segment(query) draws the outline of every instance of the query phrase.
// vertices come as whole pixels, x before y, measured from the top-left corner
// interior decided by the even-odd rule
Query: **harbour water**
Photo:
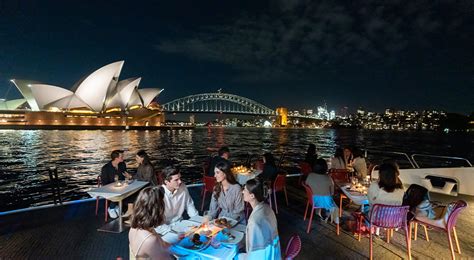
[[[97,177],[103,164],[107,163],[111,151],[115,149],[127,149],[125,157],[128,166],[134,168],[135,164],[134,155],[139,149],[145,149],[149,154],[157,170],[170,163],[179,164],[185,183],[199,182],[202,162],[212,153],[207,149],[228,145],[231,150],[231,161],[238,165],[246,161],[250,154],[255,161],[263,152],[272,152],[278,160],[284,153],[283,165],[291,171],[303,157],[309,143],[315,143],[318,149],[318,154],[324,158],[330,158],[338,146],[355,146],[370,150],[380,150],[413,153],[458,156],[474,161],[474,134],[464,133],[447,134],[430,132],[408,132],[368,131],[348,129],[337,130],[333,129],[284,129],[244,128],[198,128],[191,130],[125,131],[101,131],[15,130],[0,130],[0,212],[39,205],[50,204],[52,200],[47,169],[53,166],[57,167],[61,181],[61,189],[63,200],[67,201],[89,197],[85,191],[97,185]]]

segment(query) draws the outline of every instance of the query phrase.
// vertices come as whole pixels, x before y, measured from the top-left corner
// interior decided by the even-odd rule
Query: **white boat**
[[[407,187],[412,184],[417,184],[425,187],[431,192],[440,193],[455,196],[459,194],[474,196],[474,168],[469,160],[460,157],[440,156],[434,155],[414,154],[410,156],[406,153],[379,151],[367,151],[366,155],[375,152],[375,153],[387,155],[388,154],[404,157],[408,161],[407,168],[401,167],[400,170],[400,177],[405,187]],[[433,166],[423,167],[427,160],[444,162],[442,166],[438,167]],[[378,167],[372,167],[371,174],[371,179],[378,179]]]

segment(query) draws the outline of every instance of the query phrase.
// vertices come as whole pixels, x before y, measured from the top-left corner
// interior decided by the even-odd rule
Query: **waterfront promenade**
[[[38,210],[0,217],[2,224],[0,228],[0,259],[58,259],[62,258],[79,259],[115,259],[119,256],[128,259],[128,232],[117,234],[99,232],[95,229],[103,224],[103,209],[99,209],[99,216],[95,216],[95,200],[90,202],[82,203],[42,210]],[[284,202],[283,195],[279,196],[279,212],[277,216],[282,248],[283,251],[291,235],[296,233],[302,238],[302,250],[297,259],[364,259],[368,257],[369,251],[369,241],[364,237],[360,243],[350,232],[342,229],[340,236],[336,235],[334,226],[314,220],[310,234],[306,234],[307,221],[303,221],[303,216],[306,199],[303,191],[296,186],[296,177],[288,181],[288,188],[290,205],[287,207]],[[423,232],[418,232],[418,241],[412,241],[412,253],[413,259],[450,259],[447,237],[444,233],[429,230],[430,242],[425,242]],[[474,258],[474,210],[469,207],[462,212],[457,225],[457,230],[462,252],[461,259]],[[406,257],[403,232],[399,230],[389,244],[378,238],[374,239],[374,259],[398,259]],[[433,194],[431,199],[446,202],[459,199],[465,199],[470,205],[474,204],[474,198],[465,196],[453,197]],[[189,188],[196,205],[200,204],[200,188]],[[357,206],[351,206],[345,210],[354,211]]]

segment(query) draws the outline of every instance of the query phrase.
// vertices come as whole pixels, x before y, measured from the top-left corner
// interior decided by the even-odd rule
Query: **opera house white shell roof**
[[[49,110],[54,108],[62,110],[85,109],[97,112],[103,112],[113,108],[119,108],[123,110],[131,107],[138,106],[146,107],[161,93],[161,89],[154,88],[138,89],[141,78],[132,78],[118,81],[124,62],[125,61],[118,61],[100,68],[77,82],[71,90],[60,87],[27,80],[11,80],[19,90],[25,99],[8,101],[10,106],[7,106],[7,101],[0,102],[0,109],[15,109],[26,102],[33,111]]]

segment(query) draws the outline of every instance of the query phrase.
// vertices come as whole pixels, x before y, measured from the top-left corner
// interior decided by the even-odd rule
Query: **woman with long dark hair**
[[[251,214],[249,217],[246,229],[246,254],[239,255],[239,259],[281,259],[281,255],[279,238],[277,226],[277,219],[272,209],[264,202],[266,194],[263,182],[258,177],[247,181],[243,191],[243,195],[244,201],[249,203],[253,209]]]
[[[371,184],[368,190],[368,195],[369,205],[380,204],[391,205],[395,205],[397,206],[402,205],[404,194],[404,189],[402,184],[399,178],[399,172],[397,166],[391,163],[382,163],[379,168],[379,181]]]
[[[352,164],[353,169],[357,177],[362,180],[367,176],[367,170],[368,172],[367,165],[366,160],[365,160],[363,151],[361,149],[357,148],[358,149],[354,149],[354,153],[353,154],[354,156]]]
[[[158,187],[147,187],[140,192],[135,202],[135,209],[132,215],[131,222],[131,227],[129,235],[130,259],[171,259],[168,249],[168,244],[162,240],[161,236],[157,234],[154,228],[164,223],[164,191]]]
[[[226,161],[222,161],[217,163],[214,170],[216,182],[210,204],[209,215],[211,218],[226,217],[239,221],[245,219],[244,204],[242,197],[241,186],[237,182],[231,170],[230,164]]]
[[[136,155],[136,159],[138,163],[138,167],[136,175],[135,174],[135,179],[143,181],[147,181],[151,183],[152,187],[158,185],[158,183],[155,172],[148,155],[147,154],[144,150],[139,150]]]
[[[333,158],[331,158],[331,169],[346,169],[346,163],[344,157],[344,150],[341,148],[337,148],[336,150]]]
[[[265,181],[270,181],[273,183],[277,177],[278,171],[275,160],[274,156],[270,153],[265,153],[263,156],[263,160],[264,164],[262,173],[260,175],[259,173],[259,178]]]
[[[316,145],[311,143],[312,144],[309,144],[306,155],[305,156],[305,162],[309,163],[311,165],[315,164],[314,163],[318,158],[317,152],[316,149]]]

